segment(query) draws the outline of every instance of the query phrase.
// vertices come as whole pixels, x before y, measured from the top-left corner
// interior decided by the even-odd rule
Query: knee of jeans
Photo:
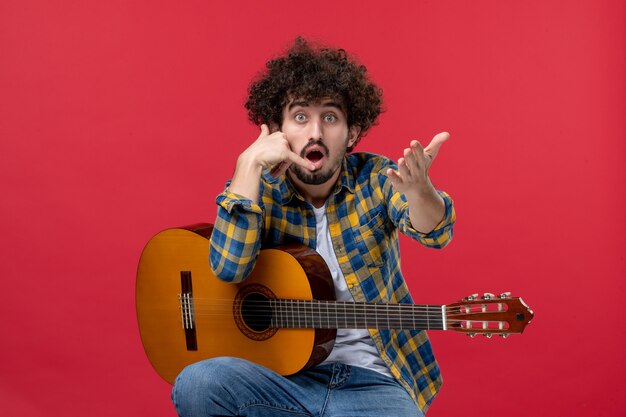
[[[196,415],[195,412],[190,412],[189,410],[203,409],[219,399],[222,400],[229,398],[228,393],[229,381],[233,379],[243,364],[241,359],[226,357],[220,357],[202,361],[189,365],[182,370],[176,379],[172,391],[172,399],[180,415]]]
[[[189,383],[195,386],[205,386],[210,385],[221,380],[226,376],[231,375],[231,371],[237,369],[240,359],[227,357],[218,357],[194,363],[185,367],[176,378],[175,385],[181,385]]]
[[[241,381],[245,377],[245,373],[250,371],[249,367],[254,365],[243,359],[231,357],[218,357],[198,362],[190,365],[183,369],[176,379],[174,386],[178,391],[195,390],[200,389],[204,391],[211,388],[228,387],[233,382]]]

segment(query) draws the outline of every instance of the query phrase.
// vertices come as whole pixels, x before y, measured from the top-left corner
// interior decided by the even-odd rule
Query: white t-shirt
[[[380,357],[377,349],[367,329],[338,329],[334,347],[330,354],[324,363],[335,362],[367,368],[391,377],[390,371]],[[319,208],[312,207],[316,217],[317,251],[325,261],[329,268],[334,282],[336,297],[337,301],[354,301],[352,295],[348,289],[345,279],[340,267],[332,245],[326,213],[326,206]]]

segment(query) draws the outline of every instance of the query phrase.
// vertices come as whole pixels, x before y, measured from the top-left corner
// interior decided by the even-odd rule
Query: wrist
[[[259,184],[260,178],[262,171],[262,166],[255,162],[254,158],[250,158],[249,156],[242,153],[237,161],[235,169],[229,188],[231,192],[244,196],[255,202],[258,202]]]
[[[421,202],[431,200],[435,197],[439,197],[437,192],[435,188],[428,177],[427,177],[423,183],[420,183],[404,192],[406,198],[410,201]]]
[[[238,158],[236,163],[235,172],[240,171],[244,172],[248,175],[258,173],[260,176],[263,166],[263,164],[259,162],[253,153],[247,150],[242,152]]]

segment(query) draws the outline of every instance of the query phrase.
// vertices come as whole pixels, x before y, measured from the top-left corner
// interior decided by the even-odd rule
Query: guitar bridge
[[[188,351],[197,351],[197,340],[195,322],[192,285],[191,271],[180,271],[181,279],[181,294],[179,294],[179,299],[181,314],[182,327],[185,333],[186,347]]]

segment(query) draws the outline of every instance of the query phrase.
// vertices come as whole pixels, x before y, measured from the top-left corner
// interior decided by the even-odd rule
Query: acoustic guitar
[[[334,285],[328,268],[318,253],[304,245],[288,245],[260,251],[253,273],[241,284],[226,283],[215,277],[208,266],[209,240],[213,225],[202,224],[187,227],[170,229],[160,232],[147,243],[139,262],[136,285],[136,307],[141,340],[149,360],[159,375],[171,384],[184,366],[201,360],[221,356],[235,356],[261,364],[283,375],[293,374],[323,361],[332,350],[337,328],[450,330],[473,336],[479,334],[487,336],[522,333],[534,314],[520,298],[510,297],[508,292],[497,297],[487,293],[479,299],[475,294],[451,305],[396,304],[334,301]]]

